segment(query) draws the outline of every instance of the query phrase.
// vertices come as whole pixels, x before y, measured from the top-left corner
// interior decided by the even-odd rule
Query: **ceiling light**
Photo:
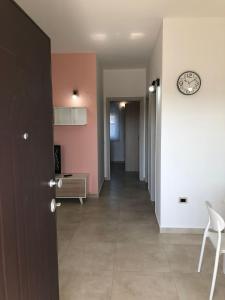
[[[143,38],[145,35],[143,32],[132,32],[134,33],[130,33],[130,39],[135,40]]]
[[[94,33],[96,34],[92,34],[91,37],[93,40],[98,41],[102,41],[106,40],[107,36],[105,33]]]

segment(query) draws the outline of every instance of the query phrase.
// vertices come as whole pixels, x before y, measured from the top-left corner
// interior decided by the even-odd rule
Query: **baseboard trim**
[[[203,234],[204,230],[205,229],[199,228],[160,228],[160,233],[164,233],[179,234]]]

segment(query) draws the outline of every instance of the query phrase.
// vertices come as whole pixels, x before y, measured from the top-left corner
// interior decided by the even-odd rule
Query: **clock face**
[[[201,85],[201,81],[200,77],[196,72],[190,71],[186,71],[179,76],[177,83],[178,90],[183,94],[186,95],[192,95],[194,94],[200,89]]]

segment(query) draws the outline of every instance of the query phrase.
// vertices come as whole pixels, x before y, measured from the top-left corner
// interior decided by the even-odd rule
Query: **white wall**
[[[155,211],[157,219],[160,225],[161,219],[161,89],[163,84],[162,73],[162,48],[163,32],[161,28],[154,48],[151,55],[149,67],[148,87],[154,79],[160,78],[160,88],[157,89],[157,93],[153,94],[149,93],[149,122],[148,139],[149,143],[148,170],[148,177],[149,189],[152,201],[155,201]]]
[[[103,72],[102,68],[100,64],[97,59],[97,119],[98,125],[97,129],[98,135],[98,182],[98,189],[100,193],[100,191],[104,181],[104,142],[103,144],[104,138],[104,111],[103,86]]]
[[[145,96],[146,84],[146,69],[112,69],[108,70],[104,70],[103,72],[104,76],[104,96],[107,97],[141,97]]]
[[[146,125],[145,108],[146,82],[146,69],[112,69],[103,71],[104,93],[105,106],[104,113],[105,144],[105,177],[108,178],[110,177],[108,165],[109,157],[109,151],[108,126],[106,118],[107,104],[107,99],[111,98],[111,99],[120,97],[131,98],[138,97],[136,98],[144,97],[143,118],[143,132],[139,139],[142,139],[143,143],[142,153],[140,153],[141,159],[141,179],[145,179],[145,129]]]
[[[206,225],[207,217],[204,201],[225,201],[225,195],[225,19],[213,18],[199,18],[197,19],[165,19],[163,29],[163,72],[162,103],[161,174],[161,227],[199,228]],[[179,75],[186,70],[196,71],[202,79],[202,86],[199,92],[192,96],[185,96],[178,92],[176,82]],[[188,197],[188,204],[178,204],[179,196]]]

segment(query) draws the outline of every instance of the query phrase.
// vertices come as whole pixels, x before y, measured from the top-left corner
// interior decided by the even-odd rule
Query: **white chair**
[[[215,260],[214,264],[214,268],[211,287],[209,300],[212,300],[214,292],[217,274],[219,261],[220,254],[225,254],[225,237],[223,233],[221,232],[224,230],[225,226],[225,222],[223,218],[213,209],[209,202],[206,202],[207,207],[209,215],[209,221],[205,229],[202,244],[199,262],[198,269],[198,273],[199,271],[200,273],[202,264],[205,246],[206,240],[206,238],[210,238],[209,239],[216,250]],[[214,231],[209,231],[209,229],[211,229]]]

